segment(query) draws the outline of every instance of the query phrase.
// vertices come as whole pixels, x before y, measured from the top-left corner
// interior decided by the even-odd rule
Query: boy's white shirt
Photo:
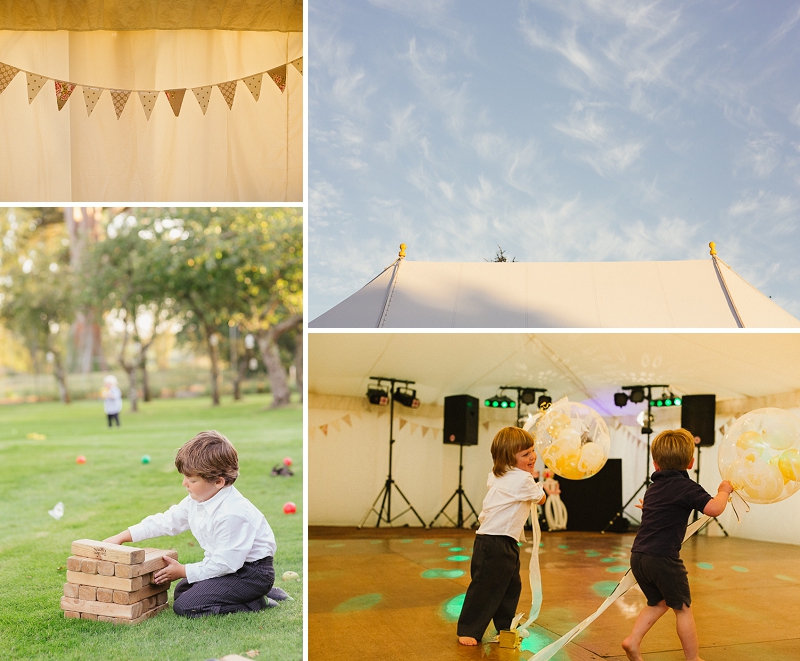
[[[479,518],[480,526],[476,534],[504,535],[525,542],[524,525],[531,511],[531,501],[539,502],[544,495],[543,486],[536,482],[530,472],[514,467],[499,478],[490,471],[487,483],[489,490],[484,500]]]
[[[163,513],[148,516],[141,523],[128,527],[133,542],[165,535],[173,536],[190,529],[205,553],[202,562],[185,564],[187,582],[191,583],[235,572],[246,563],[275,555],[276,545],[274,535],[263,514],[231,485],[222,489],[211,498],[203,502],[196,502],[189,496]]]
[[[108,389],[108,393],[104,400],[104,410],[107,415],[112,415],[120,413],[122,409],[122,401],[120,389],[116,386],[113,386]]]

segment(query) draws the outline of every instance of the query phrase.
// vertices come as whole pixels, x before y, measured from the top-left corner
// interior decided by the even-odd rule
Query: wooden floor
[[[471,649],[459,645],[455,639],[459,602],[469,583],[469,561],[475,533],[456,529],[363,529],[310,527],[308,553],[309,575],[308,632],[310,661],[351,661],[358,659],[386,661],[493,659],[498,661],[526,659],[596,610],[626,571],[633,534],[544,533],[540,553],[544,598],[541,616],[521,650],[504,650],[488,642]],[[682,555],[688,569],[702,658],[706,661],[800,661],[800,547],[713,536],[700,535],[685,544]],[[637,586],[621,598],[557,656],[555,660],[625,659],[621,646],[645,600]],[[644,639],[643,656],[649,661],[679,661],[684,659],[674,627],[675,616],[669,611]],[[523,590],[519,610],[530,607],[527,566],[531,545],[521,548]]]

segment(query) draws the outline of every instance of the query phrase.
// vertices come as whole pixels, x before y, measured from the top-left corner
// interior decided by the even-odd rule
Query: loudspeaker
[[[580,480],[571,480],[555,476],[561,489],[560,497],[567,509],[567,531],[602,531],[608,523],[622,507],[622,477],[621,458],[608,459],[604,467],[592,477]],[[627,529],[627,520],[621,519],[620,523]]]
[[[698,445],[702,447],[713,446],[715,442],[715,395],[686,395],[682,398],[681,415],[681,426],[700,439]]]
[[[444,426],[443,441],[445,445],[478,445],[479,406],[479,400],[469,395],[456,395],[444,398]]]

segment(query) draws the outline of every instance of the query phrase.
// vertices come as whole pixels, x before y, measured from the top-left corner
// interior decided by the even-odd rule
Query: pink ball
[[[296,513],[297,509],[295,503],[291,502],[287,502],[284,506],[282,511],[286,514],[292,514]]]
[[[288,467],[289,466],[291,466],[293,462],[291,458],[291,457],[286,456],[283,460],[283,464]]]
[[[82,455],[80,455],[76,457],[76,463],[81,464],[85,464],[86,462],[86,457]]]

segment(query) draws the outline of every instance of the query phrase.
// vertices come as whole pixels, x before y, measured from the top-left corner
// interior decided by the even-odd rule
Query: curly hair
[[[212,482],[220,477],[224,478],[226,487],[233,484],[239,475],[238,464],[238,456],[234,447],[224,435],[214,430],[207,430],[199,433],[179,449],[175,459],[175,466],[180,473],[186,476],[198,476],[207,481]]]

